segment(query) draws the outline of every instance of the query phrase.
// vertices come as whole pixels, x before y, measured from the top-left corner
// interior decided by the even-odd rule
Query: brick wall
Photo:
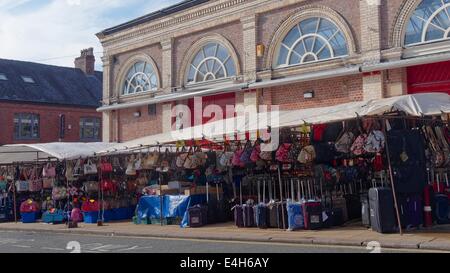
[[[290,110],[310,108],[330,106],[355,101],[360,101],[363,99],[362,88],[362,77],[358,75],[355,76],[334,78],[332,86],[329,80],[325,80],[287,85],[285,86],[267,88],[263,90],[261,103],[271,105],[279,105],[281,110]],[[315,91],[315,98],[306,100],[304,97],[304,92],[311,90]]]
[[[382,32],[380,33],[381,39],[381,45],[382,49],[389,49],[389,42],[397,15],[399,12],[403,2],[406,0],[384,0],[386,1],[381,1],[382,5],[381,6],[381,14],[380,12]]]
[[[118,119],[118,133],[119,137],[118,141],[122,142],[156,134],[163,133],[162,110],[162,105],[158,104],[156,111],[156,115],[150,116],[148,112],[148,107],[133,108],[117,111]],[[139,111],[141,112],[141,117],[135,117],[134,114]]]
[[[65,114],[65,138],[60,141],[65,142],[80,142],[80,125],[79,127],[80,118],[85,117],[95,117],[102,118],[102,113],[97,113],[95,109],[87,108],[78,108],[58,106],[37,105],[20,103],[21,104],[0,102],[0,128],[2,128],[0,135],[0,144],[46,143],[59,141],[60,131],[60,121],[59,114]],[[33,140],[27,141],[14,139],[14,113],[28,113],[39,114],[40,118],[40,136],[39,140]]]

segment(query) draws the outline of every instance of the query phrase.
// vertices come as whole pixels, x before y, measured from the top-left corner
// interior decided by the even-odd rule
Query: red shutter
[[[408,93],[411,94],[431,92],[439,92],[446,93],[450,95],[450,61],[436,63],[423,65],[410,67],[407,68],[408,86]]]

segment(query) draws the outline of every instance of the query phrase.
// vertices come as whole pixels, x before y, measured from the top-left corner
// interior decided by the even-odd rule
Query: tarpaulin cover
[[[230,136],[267,129],[269,125],[272,128],[279,128],[297,126],[305,123],[314,124],[337,122],[356,118],[358,115],[362,117],[367,116],[382,115],[388,112],[399,111],[403,112],[410,116],[419,117],[423,116],[439,115],[443,112],[450,113],[450,95],[442,93],[425,93],[411,95],[399,96],[390,98],[365,101],[353,102],[326,107],[274,112],[270,114],[266,113],[260,113],[254,117],[244,118],[231,118],[172,132],[149,136],[114,146],[112,148],[118,150],[124,150],[141,146],[148,146],[167,143],[171,143],[181,140],[187,140],[207,138],[220,141],[225,135]],[[111,152],[106,150],[99,153]]]
[[[162,211],[163,218],[170,218],[177,217],[183,219],[180,227],[188,227],[188,218],[187,209],[198,204],[206,203],[206,195],[194,195],[190,196],[178,195],[168,195],[161,197],[163,198]],[[148,218],[153,219],[160,219],[161,215],[161,211],[160,196],[144,196],[140,198],[137,210],[137,217],[140,219],[144,219]]]
[[[59,142],[57,143],[35,144],[24,144],[6,145],[0,147],[0,164],[6,164],[20,162],[26,162],[35,161],[39,159],[52,158],[63,160],[68,160],[80,158],[91,157],[97,152],[108,148],[117,145],[117,143],[65,143]]]

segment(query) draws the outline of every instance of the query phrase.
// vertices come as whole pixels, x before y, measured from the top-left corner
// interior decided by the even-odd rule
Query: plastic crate
[[[83,212],[84,223],[89,224],[96,224],[98,222],[98,218],[99,212],[97,211],[93,211],[95,212]]]
[[[110,222],[115,220],[115,215],[113,210],[105,210],[103,214],[103,221],[106,222]]]
[[[130,206],[132,207],[128,207],[127,210],[127,219],[132,219],[136,214],[136,206]]]
[[[53,224],[62,223],[65,221],[67,216],[65,212],[60,212],[56,213],[45,212],[42,216],[42,221],[45,223]]]
[[[133,219],[133,223],[137,225],[150,225],[151,223],[150,219],[147,218],[141,219],[139,217],[135,216],[131,219]]]
[[[37,216],[35,212],[30,212],[26,213],[21,213],[22,224],[23,223],[35,223],[37,219],[37,217],[35,216]]]

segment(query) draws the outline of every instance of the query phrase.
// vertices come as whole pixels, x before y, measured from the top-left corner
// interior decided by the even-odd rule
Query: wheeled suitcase
[[[246,227],[244,226],[243,213],[243,206],[237,205],[232,208],[232,209],[234,212],[234,217],[235,225],[240,228]]]
[[[311,202],[307,202],[303,203],[304,224],[304,228],[307,230],[314,230],[322,228],[323,222],[323,216],[322,205],[320,202],[310,201]]]
[[[324,210],[323,221],[323,228],[328,228],[341,226],[345,224],[343,216],[344,214],[343,210],[340,208],[336,208],[338,209],[326,209]]]
[[[278,217],[278,207],[275,203],[268,205],[268,224],[269,228],[279,228]]]
[[[362,225],[365,227],[371,227],[370,212],[370,207],[368,194],[362,194],[361,197],[361,207],[362,221]]]
[[[361,219],[361,211],[362,213],[360,197],[359,195],[347,194],[349,195],[345,195],[344,197],[346,201],[347,209],[348,219],[351,220]]]
[[[435,207],[434,214],[437,224],[448,224],[450,223],[449,216],[449,199],[447,195],[443,194],[435,194],[434,199],[435,203]]]
[[[194,228],[201,227],[207,225],[207,221],[208,207],[206,206],[197,205],[188,209],[188,223],[189,227]]]
[[[252,205],[245,204],[244,206],[243,204],[243,219],[244,227],[255,227],[255,217],[254,210]]]
[[[304,224],[303,209],[301,204],[300,203],[288,202],[287,206],[288,218],[288,230],[291,231],[299,230],[304,228]]]
[[[276,208],[277,213],[277,217],[278,227],[280,229],[287,230],[288,228],[288,218],[287,207],[286,202],[278,202],[277,204],[276,202],[277,210]],[[283,214],[284,216],[284,223],[283,220]]]
[[[260,228],[261,229],[267,229],[269,225],[268,223],[269,217],[269,210],[266,204],[259,204],[254,207],[256,227]]]
[[[349,218],[348,219],[347,201],[344,197],[336,197],[332,199],[332,208],[335,209],[341,209],[343,212],[343,219],[344,223],[348,222]]]
[[[399,210],[401,223],[403,228],[420,227],[423,223],[424,216],[423,213],[423,204],[421,196],[416,194],[411,195],[407,194],[399,194],[397,198],[399,206]]]
[[[369,192],[370,211],[371,219],[371,226],[373,230],[382,233],[390,233],[395,232],[397,227],[396,222],[395,209],[393,196],[391,188],[372,188]]]

